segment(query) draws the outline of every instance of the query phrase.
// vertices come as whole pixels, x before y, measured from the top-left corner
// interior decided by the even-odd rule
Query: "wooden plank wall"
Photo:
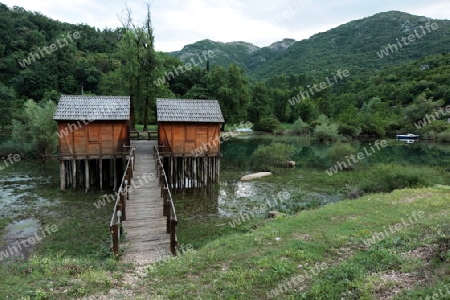
[[[177,155],[192,156],[192,151],[198,148],[207,148],[208,155],[218,155],[220,152],[220,143],[218,138],[220,138],[220,123],[190,123],[160,122],[158,128],[159,137],[158,144],[165,146],[159,149],[163,153],[170,153]]]
[[[112,155],[124,152],[123,151],[123,145],[129,141],[128,121],[97,121],[89,123],[85,125],[82,121],[59,121],[58,126],[60,151],[62,156],[106,155]]]

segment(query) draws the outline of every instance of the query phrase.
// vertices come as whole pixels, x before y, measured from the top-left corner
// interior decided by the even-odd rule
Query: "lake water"
[[[315,201],[321,204],[325,204],[342,200],[347,196],[339,191],[322,190],[318,187],[301,188],[294,182],[285,183],[279,180],[274,184],[272,179],[266,180],[244,181],[239,180],[241,176],[263,170],[252,164],[251,156],[258,146],[270,144],[272,140],[265,138],[260,140],[256,137],[242,136],[241,138],[224,142],[221,146],[221,152],[223,156],[221,160],[221,179],[220,184],[213,194],[206,196],[200,193],[194,194],[187,193],[175,195],[175,202],[179,213],[186,219],[199,218],[235,217],[241,212],[255,211],[255,209],[274,197],[281,191],[287,191],[292,193],[293,197],[304,204]],[[359,152],[364,153],[364,158],[356,163],[366,168],[379,163],[394,163],[408,165],[422,165],[442,167],[450,166],[450,145],[431,143],[420,141],[410,144],[395,140],[386,140],[387,146],[376,148],[373,141],[369,142],[353,142],[352,146]],[[283,142],[294,146],[296,150],[293,159],[296,163],[296,169],[290,171],[290,179],[297,174],[305,174],[308,170],[323,171],[323,176],[328,176],[325,171],[336,164],[329,156],[330,145],[308,143],[297,138],[287,139],[283,138]],[[285,205],[289,208],[288,201],[277,207],[266,206],[267,210],[281,208]],[[299,175],[299,180],[307,180],[304,175]],[[272,176],[283,176],[278,173]]]
[[[272,139],[242,134],[237,139],[226,141],[220,146],[222,151],[220,183],[211,195],[205,195],[201,193],[193,194],[178,194],[174,197],[178,213],[182,215],[184,219],[199,218],[235,217],[241,211],[249,211],[273,200],[279,192],[288,191],[299,202],[306,204],[313,202],[324,204],[342,200],[346,195],[337,190],[332,191],[324,189],[319,186],[311,186],[305,187],[304,183],[308,181],[306,174],[310,171],[316,171],[323,172],[323,176],[327,176],[326,170],[337,163],[329,158],[330,145],[308,143],[297,138],[282,137],[283,141],[295,147],[296,151],[293,159],[296,163],[296,168],[289,171],[291,182],[283,182],[283,175],[276,174],[269,180],[239,181],[241,176],[262,170],[258,166],[252,165],[251,156],[258,146],[270,144]],[[409,165],[424,165],[448,168],[450,164],[450,145],[429,143],[420,141],[412,144],[394,140],[387,140],[387,147],[372,152],[373,142],[355,142],[351,144],[359,152],[367,151],[373,154],[357,162],[365,167],[378,163],[397,163]],[[26,171],[7,174],[0,171],[0,213],[1,217],[15,220],[28,217],[34,210],[47,206],[55,205],[55,201],[51,203],[37,195],[39,186],[49,181],[50,175],[57,178],[59,174],[46,174],[42,170],[42,176],[31,178]],[[290,201],[281,201],[280,206],[275,208],[289,207]]]

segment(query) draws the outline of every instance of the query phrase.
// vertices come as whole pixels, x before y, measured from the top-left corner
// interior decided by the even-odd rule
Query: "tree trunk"
[[[143,131],[148,131],[148,109],[149,97],[147,93],[145,100],[144,111],[144,124]]]
[[[130,122],[129,120],[130,131],[134,131],[136,130],[135,125],[135,104],[134,106],[135,101],[135,97],[134,93],[130,93]]]

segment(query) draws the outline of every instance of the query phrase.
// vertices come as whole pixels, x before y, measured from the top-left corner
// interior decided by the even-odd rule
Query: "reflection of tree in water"
[[[450,162],[450,145],[431,143],[423,141],[419,141],[412,144],[407,144],[401,141],[389,140],[388,142],[388,146],[381,151],[377,151],[374,155],[368,158],[366,164],[383,163],[395,163],[409,165],[417,165],[440,166]],[[367,145],[361,145],[367,147]]]

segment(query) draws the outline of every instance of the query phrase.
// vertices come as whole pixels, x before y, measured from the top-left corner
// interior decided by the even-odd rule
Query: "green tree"
[[[238,123],[247,119],[247,111],[250,99],[250,93],[248,81],[243,72],[240,68],[233,64],[227,69],[220,67],[214,67],[209,74],[208,79],[208,90],[211,97],[217,99],[221,106],[222,112],[227,123]]]
[[[444,104],[444,101],[442,100],[433,101],[433,98],[427,98],[425,91],[418,96],[414,100],[411,105],[410,105],[404,109],[404,113],[406,120],[410,123],[414,123],[418,121],[423,119],[427,114],[432,115],[434,110]]]
[[[335,123],[331,122],[327,116],[322,114],[319,117],[316,121],[317,124],[314,130],[314,137],[320,142],[331,142],[339,140],[340,138],[338,131],[339,126]]]
[[[134,130],[136,121],[144,122],[144,130],[146,130],[149,122],[149,114],[155,111],[157,96],[168,94],[168,87],[164,84],[155,84],[160,73],[158,70],[160,69],[161,61],[154,48],[154,42],[153,29],[151,21],[150,7],[148,3],[146,19],[142,27],[137,27],[133,22],[130,9],[126,9],[127,14],[122,22],[125,28],[121,39],[118,45],[118,53],[121,63],[119,70],[120,77],[125,78],[123,82],[125,92],[130,95],[130,124],[131,130]]]
[[[13,110],[13,106],[16,99],[15,93],[13,89],[4,85],[4,84],[0,82],[0,117],[1,115],[0,122],[0,131],[11,125],[12,114]]]
[[[258,82],[252,86],[251,91],[251,102],[248,109],[249,120],[253,123],[256,124],[260,122],[261,118],[270,116],[272,111],[273,101],[270,96],[268,92],[267,88],[265,84],[261,82]]]
[[[295,121],[292,127],[292,132],[297,135],[305,135],[309,134],[311,129],[310,125],[304,122],[303,121],[301,118],[298,118],[297,121]]]
[[[56,110],[56,105],[52,100],[47,100],[37,103],[32,100],[28,100],[24,105],[20,118],[13,120],[13,142],[15,142],[21,151],[37,154],[41,156],[45,156],[53,154],[56,149],[57,143],[58,141],[56,132],[57,128],[56,122],[53,121],[53,116]]]
[[[273,100],[274,110],[273,112],[276,118],[282,122],[288,122],[289,118],[288,103],[289,96],[290,94],[290,90],[286,89],[282,89],[274,88],[276,89],[269,90],[270,95]]]
[[[254,128],[256,131],[273,132],[281,128],[281,124],[279,121],[279,120],[272,116],[267,116],[269,117],[264,117],[257,123],[256,123]]]
[[[286,161],[291,160],[293,155],[295,154],[295,148],[290,145],[282,143],[273,143],[269,145],[260,146],[256,149],[252,155],[252,163],[257,166],[263,169],[269,167],[281,167],[286,166]]]

